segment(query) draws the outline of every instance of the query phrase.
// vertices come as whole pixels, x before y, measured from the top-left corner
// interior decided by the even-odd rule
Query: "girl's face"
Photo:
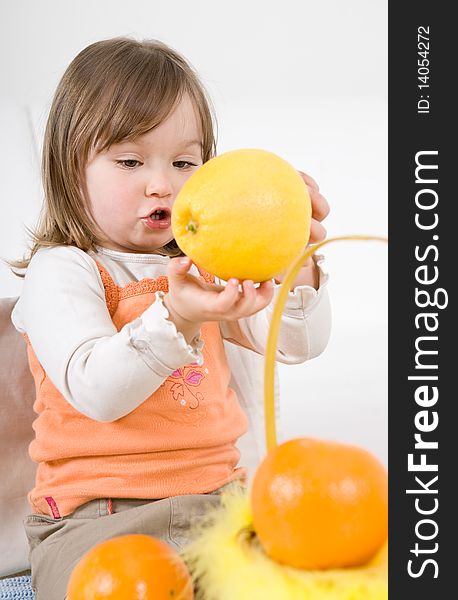
[[[102,153],[93,153],[89,158],[85,172],[86,191],[93,215],[99,230],[100,244],[107,248],[124,252],[149,253],[163,246],[174,238],[171,229],[171,209],[178,193],[184,183],[202,164],[202,135],[192,102],[187,95],[182,100],[164,122],[154,129],[135,140],[114,145]]]

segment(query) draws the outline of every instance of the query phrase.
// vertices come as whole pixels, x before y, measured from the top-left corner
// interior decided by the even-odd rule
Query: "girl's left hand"
[[[324,240],[327,232],[321,222],[326,218],[330,211],[329,205],[325,197],[320,193],[318,184],[316,182],[312,177],[301,171],[298,172],[306,184],[310,195],[312,207],[312,216],[311,223],[309,244],[317,243]]]
[[[325,197],[320,193],[318,184],[312,177],[301,171],[298,172],[306,184],[310,195],[312,208],[312,216],[310,230],[309,244],[317,243],[324,240],[326,236],[326,230],[322,223],[330,211],[329,205]],[[311,285],[317,289],[319,286],[318,270],[312,258],[309,258],[299,272],[292,286],[292,289],[299,285]],[[282,282],[286,273],[274,277],[277,284]]]

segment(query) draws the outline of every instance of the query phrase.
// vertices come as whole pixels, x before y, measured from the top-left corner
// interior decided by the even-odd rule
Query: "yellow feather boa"
[[[387,564],[387,546],[382,547],[378,554],[368,565],[358,568],[337,569],[322,571],[303,571],[278,564],[265,555],[253,533],[252,518],[248,492],[235,489],[222,495],[222,506],[212,511],[204,524],[200,526],[195,539],[184,551],[183,556],[197,584],[197,600],[382,600],[388,599]]]

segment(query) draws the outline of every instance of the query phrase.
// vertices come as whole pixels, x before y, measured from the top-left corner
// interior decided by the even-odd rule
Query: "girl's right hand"
[[[239,291],[239,282],[236,278],[229,280],[226,286],[207,283],[188,273],[193,262],[187,257],[170,259],[167,271],[169,290],[164,299],[164,304],[169,312],[169,319],[175,323],[177,330],[182,332],[188,343],[192,340],[199,330],[204,321],[231,321],[250,316],[266,307],[272,301],[274,284],[272,280],[264,281],[256,288],[251,280],[245,280],[242,284],[242,291]]]

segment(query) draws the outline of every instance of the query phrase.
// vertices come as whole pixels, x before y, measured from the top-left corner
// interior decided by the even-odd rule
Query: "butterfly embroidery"
[[[200,401],[204,398],[201,392],[197,391],[193,391],[192,387],[198,387],[205,375],[195,364],[192,364],[175,370],[169,377],[175,381],[170,388],[173,397],[175,401],[179,401],[182,406],[188,405],[192,409],[199,407]]]

